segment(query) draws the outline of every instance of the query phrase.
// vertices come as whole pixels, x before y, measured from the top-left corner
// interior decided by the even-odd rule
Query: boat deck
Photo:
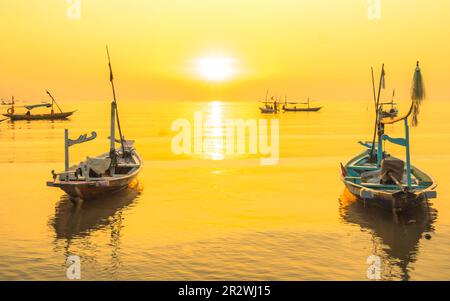
[[[373,172],[381,169],[374,163],[368,163],[369,155],[369,150],[367,150],[358,156],[351,160],[345,167],[348,176],[343,177],[344,182],[349,182],[359,186],[375,190],[400,191],[400,187],[397,185],[392,185],[377,183],[367,182],[363,182],[362,177],[363,172]],[[418,191],[426,189],[434,185],[434,181],[430,177],[423,172],[416,168],[417,167],[411,166],[411,172],[413,183],[411,187],[413,191]],[[402,186],[405,187],[407,186],[405,180],[402,181]]]

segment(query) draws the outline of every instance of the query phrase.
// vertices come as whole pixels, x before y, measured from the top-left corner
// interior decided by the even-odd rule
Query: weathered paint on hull
[[[410,193],[407,198],[403,195],[400,197],[395,197],[393,194],[384,192],[377,192],[373,198],[369,199],[363,199],[360,195],[361,189],[359,186],[353,185],[344,181],[344,183],[347,188],[358,200],[366,205],[372,205],[388,210],[392,211],[393,207],[395,208],[396,212],[402,212],[410,210],[420,205],[426,201],[426,198],[421,194],[416,194]]]
[[[52,182],[48,182],[47,185],[53,187],[58,187],[61,189],[72,198],[80,198],[86,200],[96,199],[105,195],[118,192],[128,187],[131,182],[136,179],[138,174],[136,173],[129,177],[119,179],[111,181],[106,186],[104,182],[91,182],[79,184],[75,183],[70,183],[60,182],[56,183]]]

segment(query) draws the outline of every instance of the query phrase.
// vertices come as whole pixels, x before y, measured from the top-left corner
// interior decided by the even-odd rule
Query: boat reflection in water
[[[62,258],[64,262],[69,255],[75,254],[83,258],[83,262],[97,262],[102,258],[107,261],[100,269],[104,268],[104,272],[108,273],[108,276],[94,273],[92,275],[87,271],[88,278],[104,277],[116,279],[117,277],[121,263],[119,256],[121,232],[123,228],[124,212],[136,203],[142,190],[142,188],[137,180],[127,188],[114,194],[99,198],[94,201],[85,201],[81,203],[74,204],[67,195],[62,196],[55,209],[55,215],[49,220],[49,226],[53,228],[55,232],[54,249],[55,253],[63,253],[64,257]],[[94,244],[93,236],[97,237]],[[100,241],[97,236],[103,237]],[[98,271],[94,266],[93,270]],[[99,254],[98,250],[102,250]]]
[[[60,201],[57,205],[55,211],[55,217],[49,223],[54,227],[57,239],[71,239],[88,235],[92,232],[110,226],[113,228],[114,224],[120,222],[123,210],[133,203],[140,193],[139,183],[136,181],[133,185],[122,191],[92,201],[86,201],[80,204],[74,205],[67,195],[62,196]]]
[[[437,211],[431,207],[425,204],[402,214],[396,217],[391,213],[374,206],[365,206],[361,202],[357,202],[355,197],[346,189],[340,198],[340,215],[343,221],[348,224],[358,225],[362,230],[371,234],[373,249],[371,254],[379,256],[382,260],[381,273],[382,280],[409,280],[410,263],[414,263],[419,253],[419,245],[421,239],[431,239],[431,235],[434,231],[434,223],[437,217]]]

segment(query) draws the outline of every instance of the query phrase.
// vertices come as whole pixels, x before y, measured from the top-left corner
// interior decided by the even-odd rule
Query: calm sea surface
[[[420,209],[394,223],[390,213],[363,207],[349,196],[339,178],[339,163],[347,161],[362,150],[357,141],[370,139],[373,121],[372,104],[368,102],[324,102],[325,109],[318,113],[282,113],[272,117],[259,114],[258,103],[217,101],[207,102],[160,102],[130,101],[118,103],[125,137],[136,140],[136,147],[146,162],[138,181],[128,190],[111,197],[83,204],[76,209],[59,189],[45,187],[46,181],[51,180],[51,170],[62,171],[64,164],[64,129],[69,128],[71,138],[95,130],[99,137],[94,141],[72,147],[70,151],[71,164],[108,150],[109,103],[105,101],[60,103],[64,108],[78,110],[69,121],[4,122],[0,124],[0,221],[0,280],[66,280],[66,257],[72,254],[81,256],[83,280],[330,280],[366,280],[368,255],[381,256],[382,279],[450,280],[450,171],[450,104],[430,100],[423,105],[420,127],[411,129],[413,163],[433,176],[438,182],[438,198],[432,201],[430,210]],[[280,126],[280,162],[274,166],[261,166],[259,155],[227,155],[224,146],[223,121],[228,118],[278,118]],[[205,152],[201,155],[176,155],[171,152],[172,122],[180,117],[193,121],[195,111],[202,111],[205,119]],[[402,127],[392,126],[387,130],[394,136],[402,134]],[[401,149],[387,146],[394,153],[402,157]]]

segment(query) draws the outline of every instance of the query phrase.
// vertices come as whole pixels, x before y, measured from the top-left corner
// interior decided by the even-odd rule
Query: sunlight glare
[[[199,74],[203,79],[211,81],[222,81],[230,79],[234,75],[235,71],[234,64],[235,60],[230,58],[224,57],[206,57],[197,60],[197,70]]]

